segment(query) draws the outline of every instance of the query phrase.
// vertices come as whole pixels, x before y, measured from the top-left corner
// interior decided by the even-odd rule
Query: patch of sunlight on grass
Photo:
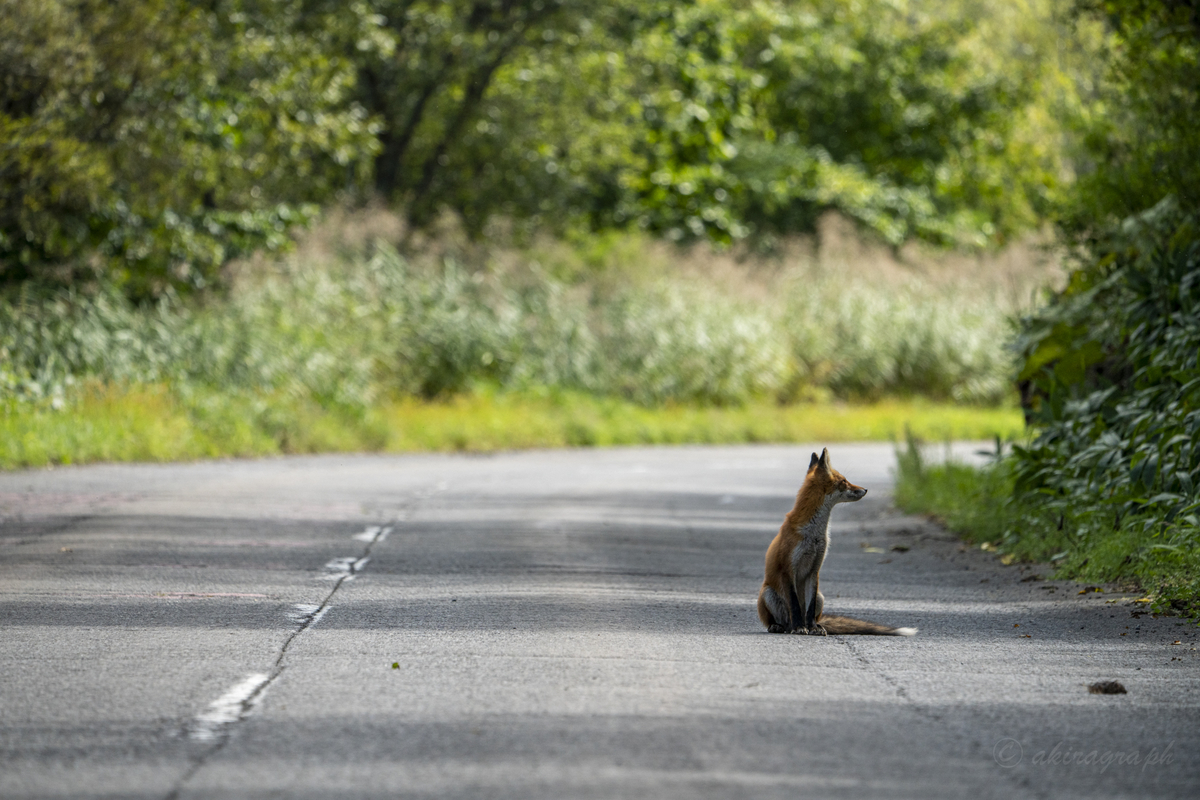
[[[477,393],[436,402],[407,399],[384,402],[362,413],[345,412],[289,397],[190,391],[182,393],[161,385],[123,387],[95,384],[80,391],[62,411],[14,403],[0,410],[0,469],[105,461],[163,461],[226,457],[250,457],[290,453],[348,452],[489,451],[512,449],[652,444],[900,440],[906,428],[925,440],[1012,437],[1022,432],[1021,413],[1013,408],[982,408],[915,401],[888,401],[866,405],[817,403],[782,406],[766,402],[733,407],[664,406],[650,408],[615,399],[572,393]]]
[[[561,393],[551,399],[525,395],[470,395],[439,403],[403,400],[382,409],[389,433],[385,450],[396,452],[428,450],[488,450],[541,447],[653,444],[901,440],[907,427],[914,435],[928,440],[1010,438],[1023,432],[1023,420],[1019,409],[960,406],[919,401],[887,401],[866,405],[818,403],[783,406],[765,403],[726,408],[679,406],[648,408],[616,400]]]

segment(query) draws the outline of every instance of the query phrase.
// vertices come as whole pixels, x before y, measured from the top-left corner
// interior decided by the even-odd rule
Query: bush
[[[445,397],[488,385],[516,391],[549,387],[629,399],[647,406],[666,402],[730,405],[765,397],[787,402],[821,395],[863,400],[903,394],[995,404],[1007,398],[1007,359],[999,333],[1005,326],[1002,310],[977,298],[924,291],[919,283],[895,290],[858,281],[852,291],[803,267],[767,286],[768,297],[739,296],[713,279],[683,275],[667,267],[627,282],[579,272],[568,281],[552,277],[529,256],[513,258],[509,267],[496,266],[497,253],[413,261],[382,244],[370,254],[323,259],[297,258],[266,267],[261,275],[241,280],[230,296],[197,301],[166,294],[153,304],[136,305],[111,286],[92,293],[25,289],[0,304],[0,397],[39,401],[59,397],[85,378],[125,384],[157,383],[241,392],[278,393],[348,410],[366,408],[383,396]]]
[[[1091,261],[1073,274],[1069,286],[1044,308],[1024,320],[1017,344],[1022,365],[1023,396],[1036,438],[1013,448],[1012,456],[981,472],[957,465],[925,468],[914,448],[902,457],[897,500],[908,509],[934,512],[975,541],[990,542],[1012,558],[1054,561],[1063,576],[1138,585],[1156,594],[1159,610],[1173,609],[1200,616],[1200,366],[1200,238],[1195,219],[1170,199],[1094,241]]]
[[[1052,304],[1026,320],[1018,343],[1022,360],[1021,379],[1030,417],[1041,432],[1031,444],[1014,450],[1015,490],[1057,519],[1074,546],[1117,537],[1125,541],[1112,549],[1111,574],[1136,574],[1139,562],[1177,556],[1183,563],[1200,543],[1200,253],[1198,221],[1169,198],[1146,213],[1131,218],[1119,229],[1095,241],[1096,260],[1075,272],[1067,289]]]

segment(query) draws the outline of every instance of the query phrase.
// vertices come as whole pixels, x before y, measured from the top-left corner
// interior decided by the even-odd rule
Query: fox
[[[853,484],[831,466],[828,451],[825,447],[820,455],[812,454],[805,479],[798,492],[795,503],[767,550],[765,561],[765,575],[757,603],[758,616],[768,632],[816,635],[862,634],[873,635],[914,636],[918,629],[911,627],[894,628],[854,618],[824,615],[824,597],[819,590],[819,575],[829,544],[829,526],[832,509],[837,504],[862,500],[868,489]]]

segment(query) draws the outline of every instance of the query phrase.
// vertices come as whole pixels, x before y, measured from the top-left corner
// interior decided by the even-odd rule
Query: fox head
[[[834,503],[853,502],[861,499],[868,493],[866,488],[852,484],[840,473],[832,468],[828,454],[826,447],[818,458],[816,452],[812,454],[805,483],[812,483],[820,488],[822,492],[827,498],[832,497]]]

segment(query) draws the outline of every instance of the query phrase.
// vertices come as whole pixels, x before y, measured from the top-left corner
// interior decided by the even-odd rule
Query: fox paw
[[[785,628],[781,625],[777,623],[769,625],[767,629],[768,633],[785,633]]]
[[[821,624],[816,624],[808,631],[809,635],[827,636],[828,635],[827,631]]]

